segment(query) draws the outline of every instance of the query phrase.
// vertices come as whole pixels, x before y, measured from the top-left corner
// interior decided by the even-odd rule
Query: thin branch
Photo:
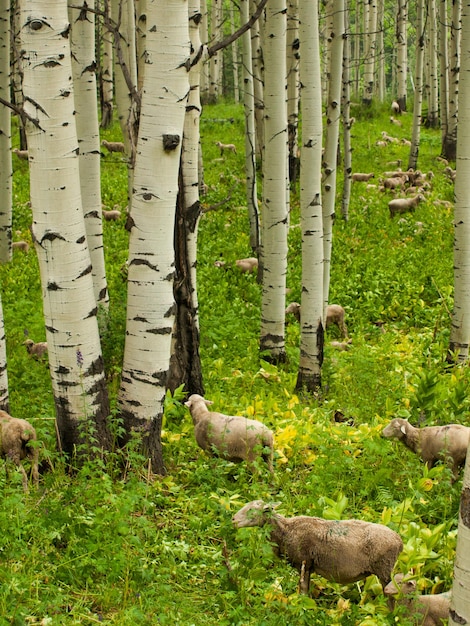
[[[255,13],[251,16],[249,20],[232,34],[228,36],[221,41],[207,48],[209,58],[215,55],[218,51],[227,47],[241,36],[254,25],[254,24],[259,18],[266,5],[268,0],[261,0]]]

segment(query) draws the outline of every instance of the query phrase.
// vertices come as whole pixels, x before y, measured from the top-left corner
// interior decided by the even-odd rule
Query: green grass
[[[452,305],[452,214],[432,203],[435,199],[452,200],[452,187],[436,158],[440,148],[440,133],[423,128],[419,167],[436,173],[431,196],[412,214],[390,221],[387,204],[390,196],[354,183],[348,223],[340,219],[340,188],[334,233],[330,301],[344,305],[353,342],[350,352],[338,352],[326,343],[321,400],[294,393],[299,355],[299,325],[290,319],[286,328],[288,363],[275,367],[259,360],[260,288],[254,276],[238,273],[234,260],[251,255],[243,178],[244,125],[242,108],[229,103],[205,107],[200,125],[208,193],[202,199],[205,211],[200,223],[198,268],[202,359],[206,395],[220,411],[256,417],[276,432],[276,473],[272,479],[262,467],[253,476],[246,467],[207,457],[194,443],[191,421],[180,392],[167,402],[162,442],[168,475],[149,480],[145,460],[128,450],[126,475],[120,473],[121,454],[117,451],[70,474],[55,450],[53,397],[46,364],[28,359],[23,344],[25,332],[36,341],[45,339],[38,267],[33,249],[26,255],[16,252],[12,262],[0,269],[7,342],[11,413],[31,420],[37,427],[47,461],[39,490],[24,496],[19,475],[0,469],[1,510],[0,515],[0,625],[67,624],[275,626],[279,624],[378,625],[395,623],[375,579],[343,587],[314,576],[311,599],[297,595],[298,573],[273,555],[264,528],[233,530],[230,516],[247,501],[258,498],[281,501],[281,513],[361,518],[385,523],[402,534],[406,546],[397,565],[401,572],[415,566],[426,592],[451,585],[460,489],[441,466],[429,472],[410,451],[379,436],[384,424],[396,414],[427,423],[468,422],[468,371],[462,367],[448,367],[445,362]],[[111,301],[103,348],[113,408],[118,388],[125,332],[127,232],[122,221],[104,223],[105,251]],[[404,145],[374,146],[382,130],[401,138],[410,136],[411,116],[403,116],[403,129],[390,128],[388,110],[376,110],[372,118],[355,113],[353,171],[375,171],[375,180],[399,158],[406,164],[409,151]],[[127,204],[126,166],[114,155],[102,158],[103,203],[110,208]],[[31,240],[26,164],[15,161],[14,238]],[[300,300],[300,228],[290,230],[288,284],[291,300]],[[235,143],[238,154],[221,155],[214,142]],[[298,190],[292,191],[291,224],[299,222]],[[353,420],[353,425],[333,421],[337,410]],[[117,125],[102,136],[119,141]],[[226,260],[224,269],[213,266],[218,259]]]

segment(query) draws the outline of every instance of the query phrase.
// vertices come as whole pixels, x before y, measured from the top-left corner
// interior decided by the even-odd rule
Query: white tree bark
[[[264,357],[273,362],[285,361],[285,295],[287,264],[287,209],[286,198],[287,176],[287,115],[285,83],[286,79],[286,7],[285,0],[271,0],[266,6],[265,43],[265,89],[264,94],[265,148],[263,162],[262,244],[262,293],[261,316],[260,351],[268,353]]]
[[[112,124],[114,105],[114,83],[113,60],[113,36],[108,28],[101,24],[102,42],[101,73],[102,100],[101,123],[101,128],[107,128]],[[109,2],[104,2],[104,10],[109,12]],[[108,20],[109,16],[107,13],[104,21]]]
[[[344,163],[343,170],[344,174],[343,183],[342,206],[342,215],[344,220],[347,221],[349,217],[349,208],[351,192],[352,162],[351,128],[353,121],[350,114],[351,110],[350,102],[351,80],[350,73],[351,55],[349,14],[349,10],[345,6],[344,21],[345,35],[343,45],[342,89],[341,104],[343,123],[343,141]]]
[[[408,69],[407,71],[408,59],[407,32],[408,6],[408,0],[398,0],[398,7],[396,29],[397,57],[397,101],[402,111],[406,111],[407,103],[407,83]]]
[[[287,59],[287,101],[289,164],[289,177],[291,181],[296,180],[299,160],[298,155],[298,144],[299,96],[300,87],[299,78],[299,13],[298,0],[288,0],[287,25],[287,39],[286,43]]]
[[[302,131],[300,181],[300,195],[302,242],[302,267],[301,332],[299,369],[297,380],[297,388],[304,388],[313,393],[321,387],[321,369],[323,358],[323,340],[324,336],[323,319],[323,248],[321,163],[322,159],[322,113],[321,92],[318,86],[321,76],[317,0],[300,0],[299,6],[301,55],[300,62],[300,73],[302,108]]]
[[[424,0],[417,0],[416,11],[417,11],[416,26],[415,78],[412,134],[408,168],[417,169],[419,150],[423,94],[423,74],[424,60],[425,38],[424,5]]]
[[[453,4],[452,13],[450,52],[449,56],[450,60],[451,78],[449,88],[449,106],[448,129],[448,136],[446,141],[445,156],[452,160],[455,158],[457,138],[457,129],[459,113],[459,92],[460,70],[461,42],[460,42],[462,29],[461,26],[461,0],[454,0]]]
[[[332,40],[331,47],[331,73],[329,83],[327,113],[327,125],[323,163],[323,182],[322,189],[323,211],[323,236],[324,258],[323,270],[324,274],[323,282],[324,302],[325,308],[328,303],[330,279],[330,273],[333,227],[335,216],[338,142],[339,134],[339,128],[341,113],[341,105],[342,65],[344,25],[344,0],[336,0],[334,4],[333,30],[329,36]]]
[[[264,131],[264,69],[262,45],[262,38],[261,34],[264,30],[264,19],[259,19],[253,26],[251,30],[252,46],[252,62],[255,109],[256,147],[256,155],[261,161],[265,146]],[[253,13],[256,6],[255,0],[250,0],[250,12]]]
[[[108,445],[107,419],[109,411],[98,327],[96,301],[94,297],[91,262],[87,241],[80,191],[78,143],[76,129],[67,4],[60,2],[43,3],[36,0],[22,0],[20,17],[25,111],[29,118],[27,128],[30,170],[30,194],[33,217],[32,232],[39,263],[43,295],[43,302],[51,377],[62,449],[71,454],[77,443],[94,441],[89,437],[97,437],[99,445]]]
[[[209,59],[209,102],[213,103],[217,102],[220,95],[222,64],[222,52],[220,50]],[[222,0],[212,0],[211,9],[211,20],[210,27],[211,39],[213,43],[222,39]]]
[[[245,122],[245,165],[247,206],[250,226],[250,246],[258,258],[260,243],[260,234],[259,211],[257,193],[256,164],[256,132],[254,83],[252,61],[251,32],[249,29],[242,37],[242,61],[243,83],[243,95]],[[249,18],[249,0],[240,0],[241,22],[246,23]]]
[[[87,10],[87,3],[80,9],[70,9],[71,25],[72,62],[75,104],[75,116],[78,139],[81,194],[89,250],[91,258],[95,298],[97,303],[107,311],[109,302],[104,255],[101,208],[100,143],[96,90],[95,26],[94,13]]]
[[[11,109],[0,102],[0,263],[6,262],[11,259],[12,215],[12,178],[13,174],[11,152]],[[0,98],[7,102],[10,102],[10,0],[0,0]]]
[[[9,397],[8,380],[7,367],[6,344],[3,311],[2,304],[0,298],[0,409],[7,411],[9,411]]]
[[[377,43],[377,7],[376,0],[366,0],[365,9],[365,16],[367,16],[367,37],[365,41],[364,68],[364,74],[363,79],[364,85],[363,102],[366,104],[371,104],[374,92],[375,80],[376,49]],[[335,9],[338,10],[336,4],[335,2]]]
[[[428,13],[427,17],[428,43],[428,64],[429,74],[428,106],[427,121],[428,125],[433,128],[437,127],[439,123],[438,85],[438,72],[437,53],[438,49],[437,28],[436,5],[434,0],[428,0],[427,9]]]
[[[460,502],[456,554],[456,558],[454,564],[454,577],[449,622],[449,626],[460,626],[470,623],[470,446],[467,455]]]
[[[442,153],[445,154],[445,143],[448,132],[449,104],[449,72],[448,55],[447,36],[448,32],[447,17],[447,0],[439,0],[439,30],[438,34],[439,38],[439,77],[440,99],[439,97],[440,113],[441,134],[442,142]]]
[[[183,0],[173,0],[163,3],[158,0],[147,0],[147,57],[137,149],[129,253],[127,321],[123,369],[119,399],[120,408],[128,435],[133,428],[147,435],[144,439],[144,448],[151,459],[153,470],[163,472],[160,435],[167,376],[169,368],[174,311],[173,283],[174,269],[173,235],[184,119],[189,87],[187,69],[190,54],[187,5]]]

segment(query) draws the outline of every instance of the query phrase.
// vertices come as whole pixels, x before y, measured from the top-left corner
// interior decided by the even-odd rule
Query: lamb
[[[24,241],[19,241],[15,242],[12,242],[12,249],[15,250],[20,250],[26,253],[29,251],[29,246],[28,242]]]
[[[214,403],[197,394],[192,394],[184,404],[189,408],[193,420],[196,442],[202,449],[230,461],[241,461],[245,460],[252,462],[261,456],[267,464],[269,471],[273,473],[273,457],[274,443],[273,432],[261,422],[240,416],[228,416],[221,413],[209,411],[207,407]]]
[[[23,419],[14,418],[4,411],[0,409],[0,457],[12,460],[16,465],[22,474],[23,489],[26,493],[28,490],[28,477],[21,461],[26,458],[31,459],[31,471],[34,484],[37,485],[39,481],[38,462],[38,450],[37,446],[28,446],[29,442],[37,440],[36,431],[30,423]]]
[[[302,516],[287,518],[273,511],[279,503],[266,503],[261,500],[255,500],[245,505],[233,516],[232,521],[236,528],[270,525],[272,529],[270,537],[276,556],[285,556],[289,563],[300,572],[300,592],[308,595],[311,574],[316,573],[331,581],[342,584],[347,584],[366,578],[374,573],[379,579],[384,589],[389,582],[396,560],[403,547],[402,539],[398,534],[384,525],[358,520],[328,520],[317,517]]]
[[[19,159],[24,160],[28,160],[29,158],[29,154],[28,150],[21,150],[16,148],[12,151]]]
[[[333,324],[337,325],[342,337],[346,339],[348,338],[348,331],[344,320],[345,316],[345,311],[343,307],[336,304],[326,306],[326,322],[325,324],[326,328]],[[293,314],[296,319],[300,322],[301,316],[301,305],[297,302],[291,302],[285,310],[285,314]]]
[[[398,102],[394,100],[391,105],[391,107],[392,113],[396,114],[400,114],[401,113],[401,109],[399,104]]]
[[[37,358],[41,358],[47,351],[48,347],[46,342],[41,342],[35,343],[32,339],[27,339],[24,344],[29,355],[33,356]]]
[[[125,151],[125,147],[123,143],[121,142],[109,142],[106,140],[102,140],[101,145],[103,145],[109,152],[113,152],[124,153]]]
[[[384,594],[389,597],[389,608],[393,611],[395,604],[395,600],[394,596],[399,595],[398,604],[406,607],[407,615],[411,616],[414,623],[420,626],[442,626],[444,620],[448,620],[450,611],[450,592],[430,595],[416,595],[416,581],[405,578],[403,574],[397,574],[394,578],[384,589]]]
[[[110,221],[112,221],[119,220],[121,216],[121,211],[114,209],[116,210],[109,210],[102,209],[102,214],[105,220]]]
[[[403,188],[406,182],[404,177],[399,176],[395,176],[393,177],[387,178],[383,180],[383,185],[384,189],[394,190],[398,188]]]
[[[408,448],[420,456],[430,470],[439,460],[446,460],[453,473],[453,481],[457,480],[460,467],[464,465],[470,438],[470,428],[459,424],[454,424],[417,428],[413,426],[406,420],[402,418],[395,418],[382,430],[382,437],[393,439],[398,439]]]
[[[331,341],[330,344],[332,347],[340,351],[349,351],[350,347],[352,343],[352,339],[349,339],[349,340],[341,342],[335,341]]]
[[[221,154],[222,156],[225,151],[230,151],[236,154],[237,154],[236,146],[233,144],[224,144],[219,141],[218,141],[214,143],[216,144],[215,145],[220,148]]]
[[[386,131],[382,131],[381,134],[383,140],[389,143],[399,143],[399,139],[395,137],[388,135]]]
[[[390,118],[390,122],[395,125],[401,127],[402,125],[401,121],[400,121],[396,119],[392,116]]]
[[[391,219],[397,214],[409,212],[413,212],[418,205],[425,197],[421,194],[416,194],[418,195],[408,198],[400,198],[391,200],[388,204]]]
[[[242,259],[234,261],[242,273],[251,273],[257,270],[258,266],[258,259],[253,257]]]
[[[352,181],[355,182],[368,182],[370,179],[375,177],[375,173],[353,173],[351,177]]]

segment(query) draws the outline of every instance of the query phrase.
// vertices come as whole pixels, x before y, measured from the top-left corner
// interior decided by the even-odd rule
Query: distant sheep
[[[383,131],[381,132],[382,138],[383,140],[388,142],[389,143],[399,143],[399,139],[395,137],[388,135],[389,134],[385,131]]]
[[[102,209],[102,214],[105,220],[110,221],[112,221],[119,220],[121,216],[121,211],[115,209],[107,211],[109,210]]]
[[[340,342],[336,341],[331,341],[330,344],[332,347],[340,351],[347,351],[349,350],[352,343],[352,338],[347,341]]]
[[[27,339],[24,344],[29,355],[33,356],[37,358],[41,358],[47,351],[48,347],[46,342],[41,342],[35,343],[32,339]]]
[[[391,107],[392,113],[396,114],[400,114],[401,113],[401,109],[399,104],[398,102],[394,100],[391,105]]]
[[[348,338],[348,331],[345,322],[345,311],[343,307],[336,304],[326,306],[326,322],[325,324],[326,328],[333,324],[337,326],[343,338]],[[296,302],[291,302],[285,310],[285,315],[293,314],[299,323],[301,319],[301,305]]]
[[[38,450],[37,446],[28,446],[29,443],[37,440],[36,432],[33,426],[25,420],[12,417],[4,411],[0,409],[0,456],[14,462],[22,474],[23,488],[26,493],[28,490],[28,478],[21,461],[26,458],[31,459],[31,471],[34,484],[38,484],[39,480],[38,465]]]
[[[245,505],[233,516],[232,521],[236,528],[270,525],[272,527],[270,540],[273,545],[275,554],[280,557],[284,556],[290,564],[300,572],[300,591],[307,595],[309,591],[311,574],[316,573],[331,581],[341,584],[347,584],[364,579],[373,574],[379,578],[383,588],[390,582],[392,572],[398,556],[403,548],[403,542],[398,534],[384,525],[358,520],[328,520],[317,517],[302,516],[286,518],[274,511],[278,504],[268,504],[259,499]]]
[[[15,241],[17,242],[12,242],[12,249],[15,250],[20,250],[26,254],[29,250],[29,246],[28,242],[24,241]]]
[[[414,624],[421,626],[441,626],[448,621],[450,610],[450,593],[448,592],[438,594],[424,595],[416,595],[416,580],[406,579],[403,574],[396,574],[393,579],[384,589],[384,593],[389,599],[388,605],[391,610],[394,610],[395,600],[394,596],[398,596],[396,602],[407,609],[406,613],[412,620]]]
[[[355,182],[368,182],[370,179],[375,177],[375,173],[353,173],[351,177],[352,181]]]
[[[24,160],[28,160],[29,158],[29,154],[28,150],[21,150],[16,148],[12,151],[19,159]]]
[[[464,465],[470,438],[470,428],[459,424],[455,424],[417,428],[411,425],[407,420],[400,418],[394,418],[382,431],[382,437],[400,440],[405,446],[420,456],[430,469],[440,460],[447,461],[453,473],[454,480],[458,480],[459,468]]]
[[[390,118],[390,122],[395,125],[401,127],[402,125],[401,121],[400,121],[396,119],[392,116]]]
[[[235,261],[236,266],[239,268],[242,273],[251,273],[257,270],[258,266],[258,259],[253,257],[241,259]]]
[[[225,151],[230,151],[236,154],[237,154],[236,146],[233,144],[226,144],[222,143],[218,140],[215,144],[220,150],[222,156]]]
[[[405,180],[404,177],[395,176],[393,177],[384,179],[383,182],[383,187],[386,189],[393,190],[401,188],[403,188],[405,184]]]
[[[231,461],[241,461],[245,460],[252,462],[260,456],[266,461],[270,472],[273,472],[273,433],[269,428],[259,421],[239,416],[228,416],[221,413],[209,411],[208,407],[214,403],[197,394],[192,394],[185,403],[191,413],[196,441],[201,449]]]
[[[391,200],[388,204],[391,219],[397,214],[409,212],[413,212],[420,202],[426,198],[421,194],[417,194],[416,196],[409,198],[400,198]]]
[[[109,142],[106,140],[102,140],[101,145],[102,145],[110,152],[124,153],[125,152],[125,148],[124,143],[120,142]]]

